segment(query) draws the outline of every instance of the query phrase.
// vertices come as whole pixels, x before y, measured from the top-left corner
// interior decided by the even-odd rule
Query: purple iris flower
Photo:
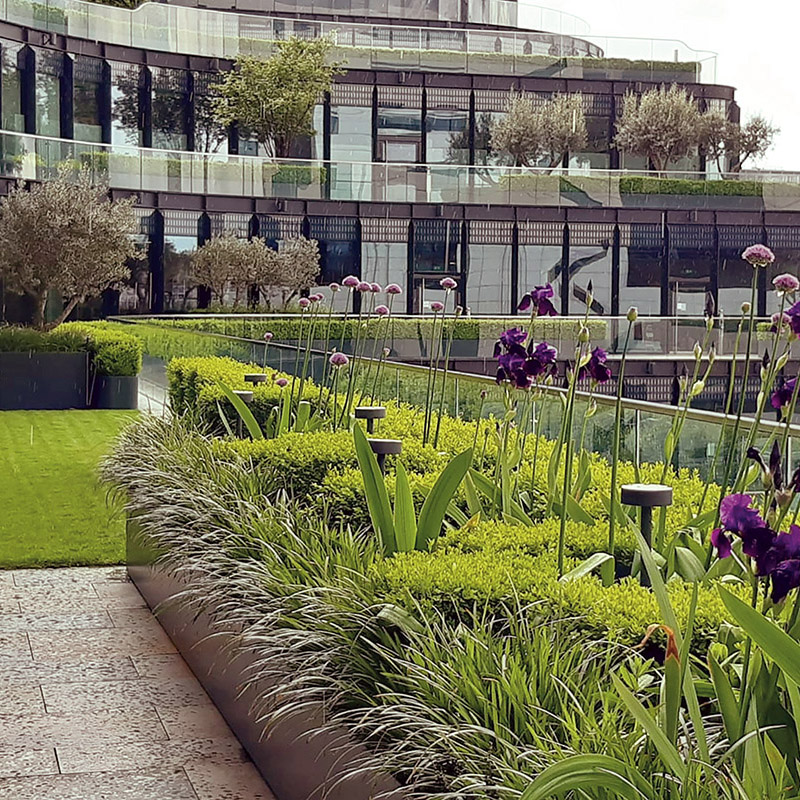
[[[518,307],[518,311],[526,311],[533,306],[535,309],[535,316],[556,316],[557,312],[550,299],[555,295],[552,287],[549,283],[545,285],[536,287],[528,293],[524,295]]]
[[[592,352],[588,363],[579,370],[578,380],[582,379],[589,375],[593,381],[599,384],[606,383],[612,376],[610,368],[606,365],[607,359],[607,352],[598,346]]]
[[[528,374],[534,377],[538,377],[547,373],[555,366],[557,355],[557,349],[546,342],[541,342],[534,348],[528,347],[528,357],[525,363],[525,369]]]
[[[711,536],[711,544],[717,549],[718,557],[722,559],[727,558],[731,555],[732,549],[732,544],[731,540],[720,527],[712,531]]]
[[[723,526],[726,530],[742,534],[756,528],[765,528],[765,523],[756,509],[751,508],[752,498],[749,494],[733,494],[724,498],[720,505],[720,519]]]
[[[800,335],[800,301],[798,301],[784,312],[784,316],[789,318],[788,319],[789,324],[793,333]]]
[[[792,589],[800,588],[800,559],[791,559],[779,563],[775,569],[771,572],[772,593],[771,598],[774,603],[778,603],[782,601]]]
[[[778,410],[786,406],[790,403],[796,384],[796,378],[785,380],[779,376],[778,380],[778,384],[771,397],[771,404],[773,408]]]

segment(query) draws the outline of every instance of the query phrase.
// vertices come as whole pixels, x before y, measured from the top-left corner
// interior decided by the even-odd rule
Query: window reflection
[[[490,314],[507,313],[510,305],[511,287],[511,265],[512,249],[509,236],[509,244],[469,244],[469,266],[467,280],[466,302],[471,314]]]
[[[60,109],[61,80],[64,68],[64,56],[60,53],[44,50],[35,50],[36,64],[35,92],[36,98],[36,133],[43,136],[60,137],[61,132]]]
[[[631,306],[636,307],[641,315],[659,315],[661,310],[662,264],[663,238],[661,226],[653,223],[634,223],[620,226],[620,271],[619,286],[620,298],[619,303],[620,313],[624,315]]]
[[[111,63],[112,81],[111,91],[112,113],[112,143],[119,146],[143,146],[143,111],[140,107],[140,97],[145,85],[144,71],[136,65]]]
[[[186,71],[177,69],[151,68],[152,78],[152,147],[161,149],[186,150],[188,142],[189,110],[188,105],[188,76]]]
[[[192,281],[190,259],[192,252],[197,248],[197,236],[183,236],[169,235],[164,237],[164,311],[180,311],[196,307],[195,288]]]
[[[227,153],[228,132],[226,128],[217,121],[213,112],[212,99],[214,94],[211,87],[220,80],[220,74],[216,73],[196,72],[194,76],[193,111],[194,117],[194,143],[196,152]]]
[[[456,220],[431,219],[419,220],[414,224],[413,265],[416,272],[460,273],[461,234],[461,222]]]
[[[3,128],[7,130],[25,132],[25,120],[22,108],[22,88],[23,50],[21,46],[2,43],[2,120]]]
[[[705,306],[705,294],[711,287],[711,278],[715,263],[713,228],[709,226],[695,225],[676,225],[670,227],[669,274],[670,314],[676,316],[702,316]]]
[[[75,56],[73,70],[73,104],[74,138],[82,141],[101,142],[103,138],[101,111],[103,103],[104,88],[103,83],[103,62],[99,59],[90,58],[82,56]]]

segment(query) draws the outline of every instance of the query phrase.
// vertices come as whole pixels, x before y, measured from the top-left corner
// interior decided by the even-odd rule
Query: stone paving
[[[207,695],[148,609],[122,567],[0,571],[0,800],[274,800],[273,796]]]

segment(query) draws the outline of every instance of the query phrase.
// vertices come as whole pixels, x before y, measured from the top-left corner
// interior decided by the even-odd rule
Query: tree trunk
[[[81,299],[78,297],[74,297],[66,304],[57,318],[51,323],[46,326],[47,329],[51,329],[56,327],[65,321]]]
[[[45,314],[48,291],[44,290],[39,292],[28,292],[29,296],[34,300],[33,326],[40,330],[44,330],[45,326]]]

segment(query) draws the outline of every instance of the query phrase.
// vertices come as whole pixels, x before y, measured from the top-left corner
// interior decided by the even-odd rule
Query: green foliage
[[[98,375],[110,376],[134,376],[140,372],[142,361],[142,345],[140,339],[120,330],[110,330],[95,323],[76,323],[65,323],[46,333],[32,329],[10,327],[0,328],[0,351],[11,352],[89,352],[92,366]]]
[[[224,125],[235,123],[255,134],[261,144],[269,147],[275,157],[289,157],[292,143],[301,135],[313,135],[313,109],[321,97],[331,89],[333,77],[338,73],[338,65],[330,61],[331,41],[324,38],[308,40],[293,36],[288,39],[276,42],[273,55],[265,60],[247,56],[238,57],[234,69],[224,74],[222,82],[214,87],[219,96],[212,101],[217,120]]]
[[[666,178],[643,176],[620,176],[619,181],[619,190],[621,194],[692,195],[719,196],[743,196],[762,197],[763,184],[757,181],[739,180],[714,180],[714,181]]]

